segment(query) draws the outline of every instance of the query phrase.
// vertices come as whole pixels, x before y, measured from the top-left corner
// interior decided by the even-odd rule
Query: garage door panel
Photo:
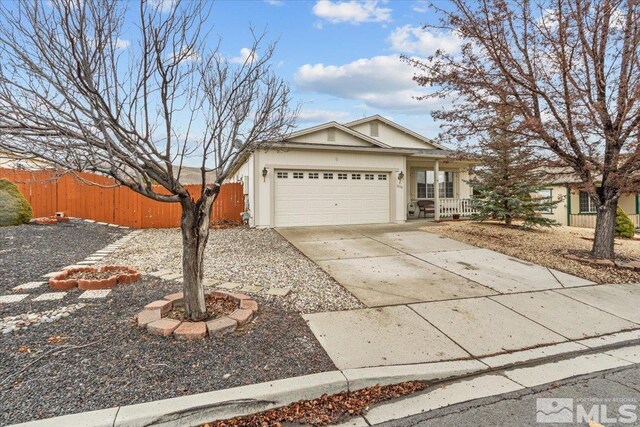
[[[365,173],[359,172],[312,171],[318,173],[319,179],[309,179],[309,172],[290,170],[283,170],[276,174],[275,189],[275,225],[279,227],[290,226],[355,224],[378,223],[389,222],[389,187],[388,174],[377,173],[373,174],[374,179],[365,179]],[[347,174],[347,179],[338,179],[338,174]],[[302,173],[303,179],[293,179],[294,171],[298,177]],[[333,179],[324,179],[325,174],[332,174]],[[354,175],[359,175],[361,179],[355,179]],[[383,176],[387,179],[378,179],[379,175]]]

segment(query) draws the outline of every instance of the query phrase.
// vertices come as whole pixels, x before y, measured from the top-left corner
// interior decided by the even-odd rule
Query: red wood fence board
[[[179,227],[180,223],[181,209],[179,203],[159,202],[145,197],[125,187],[117,185],[113,179],[88,173],[62,174],[52,170],[30,171],[7,169],[0,169],[0,178],[5,178],[15,183],[32,207],[34,217],[50,216],[62,211],[68,216],[76,217],[117,224],[137,228],[168,228]],[[241,214],[244,210],[244,194],[241,182],[222,185],[220,193],[213,205],[211,215],[211,222],[228,221],[240,221]],[[187,185],[189,192],[195,196],[200,192],[200,185]],[[164,190],[159,186],[155,186],[154,191]]]

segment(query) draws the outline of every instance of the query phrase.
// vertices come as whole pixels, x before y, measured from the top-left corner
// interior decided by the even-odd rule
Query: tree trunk
[[[616,214],[618,201],[616,200],[610,200],[598,207],[597,213],[595,233],[592,253],[596,258],[614,259],[614,242],[615,236]]]
[[[186,316],[193,321],[204,320],[207,316],[204,294],[203,277],[203,265],[204,253],[209,235],[210,203],[195,202],[188,197],[181,199],[182,214],[181,225],[183,248],[183,288]]]

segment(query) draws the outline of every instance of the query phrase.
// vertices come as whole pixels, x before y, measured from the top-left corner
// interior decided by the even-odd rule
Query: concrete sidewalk
[[[310,314],[304,316],[314,334],[339,369],[346,369],[471,359],[505,358],[516,352],[569,352],[585,349],[580,340],[640,329],[640,285],[597,285],[584,279],[485,249],[478,248],[424,231],[410,225],[386,225],[320,227],[281,229],[280,233],[369,307],[361,310]]]

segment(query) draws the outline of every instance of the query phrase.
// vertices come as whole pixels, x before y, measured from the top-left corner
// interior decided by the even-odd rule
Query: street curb
[[[438,381],[479,373],[490,368],[480,362],[473,360],[426,363],[422,364],[350,369],[342,371],[332,371],[192,395],[57,417],[17,424],[12,427],[57,427],[63,425],[72,425],[76,427],[141,427],[150,425],[171,427],[196,425],[215,420],[226,419],[251,414],[278,407],[302,400],[314,399],[324,394],[328,395],[380,385],[393,384],[411,380]]]
[[[639,345],[640,341],[636,339],[588,348],[584,351],[550,355],[523,360],[518,363],[491,367],[479,360],[468,359],[464,360],[350,369],[332,371],[186,396],[74,414],[17,424],[12,427],[55,427],[66,425],[77,427],[128,427],[159,426],[184,427],[251,414],[287,405],[296,401],[314,399],[324,394],[328,395],[370,387],[376,385],[388,385],[413,380],[437,383],[448,381],[459,381],[480,375],[523,368],[531,364],[552,363],[562,358],[604,352],[631,345]]]

